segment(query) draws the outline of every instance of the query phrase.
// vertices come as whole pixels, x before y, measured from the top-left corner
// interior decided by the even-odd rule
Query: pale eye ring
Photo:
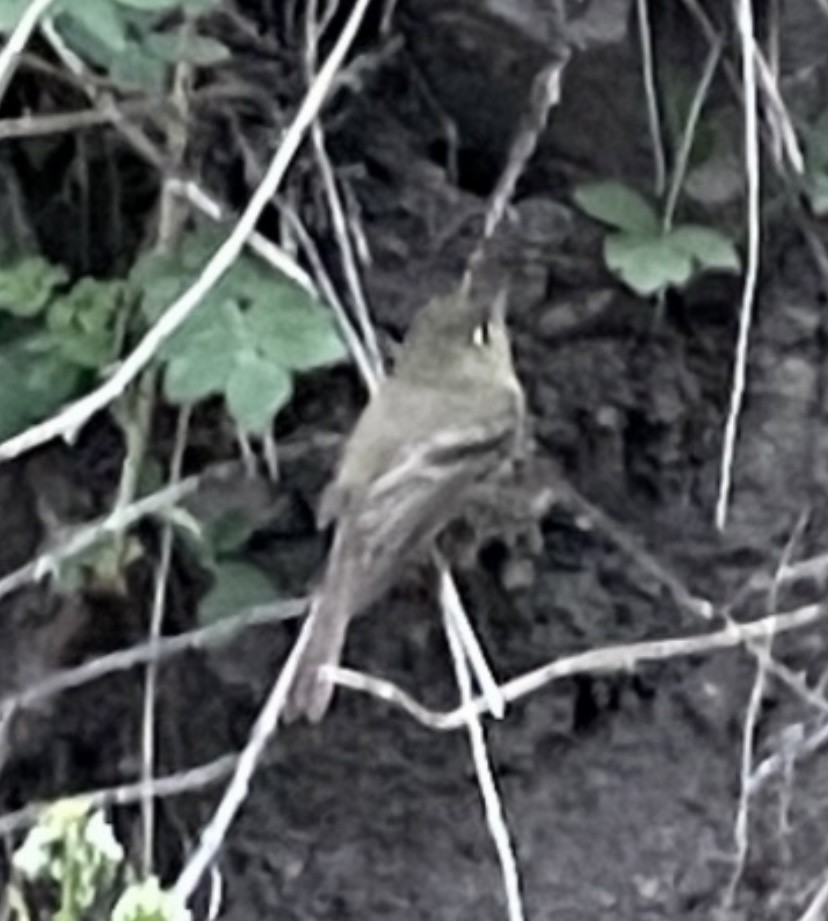
[[[488,322],[484,322],[475,328],[472,335],[472,343],[476,346],[481,348],[489,345],[490,339],[490,328]]]

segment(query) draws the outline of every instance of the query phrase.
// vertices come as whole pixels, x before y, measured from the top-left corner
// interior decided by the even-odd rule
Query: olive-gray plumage
[[[321,665],[339,663],[350,619],[388,591],[403,564],[457,515],[471,486],[497,469],[517,449],[523,434],[524,397],[514,370],[505,318],[505,291],[493,303],[479,304],[461,295],[432,301],[418,313],[401,349],[393,374],[385,380],[363,411],[347,443],[336,476],[323,495],[319,514],[320,526],[334,525],[334,536],[325,572],[311,602],[309,638],[284,710],[288,722],[302,716],[316,722],[325,714],[334,688],[319,672]]]

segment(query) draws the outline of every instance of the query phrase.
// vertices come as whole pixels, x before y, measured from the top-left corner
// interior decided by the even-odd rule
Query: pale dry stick
[[[45,812],[53,806],[68,799],[81,799],[91,810],[113,805],[127,805],[140,801],[144,791],[143,782],[138,782],[62,797],[58,800],[50,802],[32,803],[16,811],[0,816],[0,837],[35,824]],[[197,767],[155,779],[153,786],[153,792],[156,798],[165,798],[195,792],[220,782],[232,772],[238,761],[238,755],[227,754]]]
[[[814,604],[781,614],[768,616],[744,625],[729,625],[716,632],[682,638],[649,641],[601,648],[558,659],[501,684],[500,690],[507,703],[512,703],[535,692],[554,681],[580,674],[603,674],[633,671],[637,665],[724,650],[766,637],[812,626],[828,617],[828,605]],[[475,697],[469,705],[444,712],[429,710],[392,682],[371,677],[359,671],[340,667],[325,666],[325,674],[339,686],[370,694],[400,707],[418,722],[432,729],[446,731],[462,728],[469,712],[485,713],[489,706],[483,697]]]
[[[718,529],[723,532],[726,525],[732,485],[738,427],[745,397],[749,343],[759,270],[761,225],[760,170],[757,113],[757,94],[755,58],[753,52],[754,30],[751,0],[739,0],[737,21],[742,49],[744,100],[744,128],[745,164],[747,183],[747,217],[748,223],[746,271],[740,309],[739,325],[729,410],[724,435],[724,443],[721,461],[719,492],[716,505],[715,522]]]
[[[264,176],[231,232],[202,270],[198,278],[168,309],[106,382],[85,396],[71,403],[47,420],[0,444],[0,461],[9,459],[57,437],[71,438],[89,418],[116,398],[153,358],[162,344],[174,333],[233,264],[263,211],[277,191],[306,133],[325,101],[332,81],[355,37],[357,28],[365,13],[369,0],[356,0],[337,41],[305,96]]]
[[[40,137],[113,125],[113,114],[97,108],[90,108],[85,110],[52,114],[32,115],[0,120],[0,141]],[[151,115],[157,112],[159,105],[157,101],[139,100],[127,100],[122,105],[123,114],[133,117],[144,114]]]
[[[362,336],[362,341],[376,375],[381,378],[383,374],[383,363],[375,330],[370,315],[360,278],[351,237],[333,169],[325,145],[325,139],[319,119],[311,127],[311,139],[320,173],[322,177],[337,243],[341,254],[344,273],[355,309],[357,320]]]
[[[54,0],[32,0],[18,21],[0,52],[0,102],[4,96],[16,68],[19,57],[28,43],[41,18],[45,15]]]
[[[310,129],[310,138],[326,196],[335,236],[340,253],[346,282],[353,302],[363,344],[375,373],[380,379],[383,375],[383,362],[375,330],[365,297],[343,206],[332,164],[327,153],[321,119],[317,117]],[[307,80],[312,81],[317,66],[318,37],[325,27],[325,23],[316,23],[317,3],[311,0],[306,11],[306,38],[305,59]],[[335,4],[328,11],[328,22]],[[371,380],[365,383],[371,387]]]
[[[500,687],[506,701],[512,702],[527,696],[558,680],[582,674],[607,674],[632,671],[638,664],[706,654],[733,648],[746,642],[813,626],[828,617],[828,605],[810,605],[791,612],[769,616],[745,625],[730,627],[708,634],[609,647],[561,658],[510,680]],[[447,712],[429,710],[392,682],[372,677],[351,669],[325,665],[326,673],[340,686],[368,694],[396,705],[425,727],[439,731],[450,731],[465,728],[469,715],[487,713],[488,703],[481,697],[475,697],[468,703]],[[176,654],[191,646],[197,636],[211,643],[222,639],[225,631],[235,632],[254,621],[263,623],[280,618],[298,616],[307,606],[306,599],[270,605],[262,614],[245,615],[243,625],[240,619],[202,629],[188,637],[183,635],[162,641],[157,651],[159,658]],[[209,763],[165,778],[155,778],[154,789],[157,796],[169,796],[192,791],[222,779],[239,764],[238,755],[229,754]],[[134,783],[86,795],[92,798],[91,805],[134,802],[141,798],[142,784]],[[35,822],[48,804],[33,804],[0,818],[0,836]],[[147,643],[104,658],[113,666],[127,668],[148,660]],[[90,664],[99,669],[105,663],[102,659]],[[98,677],[117,669],[113,667],[99,673]]]
[[[568,59],[568,53],[558,57],[540,71],[534,79],[530,96],[530,104],[520,123],[514,140],[510,148],[507,163],[489,200],[484,222],[484,227],[480,242],[469,257],[461,284],[462,290],[468,290],[474,273],[484,258],[487,243],[492,237],[503,219],[521,176],[534,153],[548,118],[549,112],[560,100],[561,73]]]
[[[815,895],[802,915],[796,921],[824,921],[828,907],[828,875],[826,875]]]
[[[205,474],[191,476],[172,486],[167,487],[112,512],[88,525],[79,527],[63,544],[50,549],[16,570],[0,579],[0,599],[32,582],[37,582],[45,576],[53,572],[63,563],[80,555],[101,541],[121,533],[145,517],[163,512],[198,490],[203,483],[210,479],[222,479],[240,470],[237,461],[219,463]]]
[[[255,721],[247,742],[239,756],[230,781],[213,816],[201,832],[198,844],[175,883],[174,892],[183,902],[189,901],[206,871],[210,868],[224,841],[231,825],[248,794],[251,781],[266,748],[276,735],[280,716],[299,664],[310,637],[311,620],[307,618],[302,629],[266,700]]]
[[[496,719],[502,719],[505,714],[505,702],[475,633],[470,623],[455,583],[445,562],[435,553],[435,564],[437,569],[440,589],[439,598],[445,623],[451,623],[456,637],[464,651],[465,657],[474,674],[482,695],[487,702],[491,713]]]
[[[666,181],[666,159],[662,131],[654,66],[652,33],[649,15],[649,0],[636,0],[636,6],[642,62],[642,73],[645,94],[648,126],[651,140],[654,172],[653,182],[655,195],[660,198],[664,192]]]
[[[828,0],[815,0],[816,6],[828,17]]]
[[[727,911],[733,906],[737,889],[743,873],[749,849],[749,830],[750,778],[754,757],[754,739],[760,713],[763,695],[766,688],[768,669],[759,659],[746,713],[743,730],[740,776],[740,790],[739,801],[734,829],[734,839],[736,848],[735,863],[724,896],[724,907]],[[761,641],[770,658],[771,653],[772,637]]]
[[[793,740],[787,739],[782,747],[766,758],[755,768],[750,779],[750,793],[754,794],[772,778],[785,770],[803,757],[814,753],[823,747],[828,741],[828,722],[824,722],[819,728],[809,735],[799,732]]]
[[[62,693],[99,680],[112,674],[150,663],[159,664],[187,652],[210,649],[230,642],[242,632],[252,628],[269,625],[300,617],[307,610],[307,599],[296,598],[253,607],[223,620],[155,641],[146,640],[132,646],[109,653],[77,666],[56,671],[18,692],[0,699],[0,715],[23,711],[38,703]]]
[[[670,231],[679,197],[683,187],[701,113],[722,54],[722,44],[720,40],[716,44],[710,46],[703,71],[690,105],[676,156],[675,163],[665,205],[662,225],[665,231]]]
[[[159,664],[157,658],[153,658],[147,665],[145,678],[143,704],[141,758],[141,780],[145,786],[145,793],[141,801],[141,810],[143,839],[142,868],[145,877],[152,874],[155,833],[155,800],[151,791],[155,762],[156,736],[156,707]],[[149,643],[156,648],[160,640],[166,605],[167,589],[171,565],[174,533],[171,522],[166,521],[162,529],[160,559],[156,570],[154,594],[150,622]],[[191,414],[189,406],[179,410],[172,458],[170,464],[169,485],[174,485],[181,480],[181,473]]]
[[[476,775],[484,805],[486,819],[500,863],[506,899],[509,921],[524,921],[525,917],[517,862],[493,770],[489,758],[485,736],[480,716],[469,707],[472,695],[471,676],[466,658],[467,651],[458,631],[458,624],[465,616],[462,608],[458,611],[459,598],[449,571],[443,567],[440,573],[440,594],[444,617],[444,627],[448,641],[461,703],[468,713],[466,723]]]
[[[329,276],[315,242],[294,209],[284,202],[277,202],[280,213],[298,240],[313,270],[317,282],[324,298],[333,310],[349,351],[369,392],[374,392],[379,383],[379,376],[353,325],[334,285]]]
[[[768,104],[768,113],[776,122],[779,136],[789,164],[796,174],[800,175],[804,168],[804,159],[793,122],[769,67],[755,38],[751,37],[759,83],[765,95],[765,99]],[[713,45],[722,41],[715,26],[705,11],[696,0],[683,0],[684,5],[696,20],[709,43]],[[740,95],[739,87],[727,68],[736,93]]]

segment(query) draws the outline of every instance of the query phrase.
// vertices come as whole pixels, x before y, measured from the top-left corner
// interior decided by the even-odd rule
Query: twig
[[[458,632],[458,620],[452,616],[453,606],[447,603],[444,607],[444,623],[460,695],[461,705],[466,713],[466,722],[475,770],[484,805],[486,819],[500,863],[506,897],[509,921],[523,921],[525,916],[521,894],[517,862],[505,818],[501,800],[488,754],[486,741],[480,714],[475,713],[469,706],[472,693],[471,677],[466,659],[465,645]],[[443,569],[441,573],[441,589],[450,595],[456,595],[456,590],[447,570]]]
[[[143,874],[148,877],[152,872],[155,832],[155,812],[152,788],[155,761],[156,735],[156,709],[158,670],[158,659],[154,658],[147,665],[144,692],[142,726],[141,779],[145,787],[145,794],[141,802],[143,838]],[[161,637],[173,547],[173,531],[171,523],[166,521],[162,531],[160,560],[157,568],[149,635],[149,642],[152,647],[157,647]],[[179,410],[174,449],[170,465],[169,485],[173,485],[181,480],[181,472],[191,412],[187,406]]]
[[[725,894],[724,901],[725,910],[731,908],[744,870],[749,848],[749,827],[750,781],[754,755],[754,740],[767,680],[768,669],[759,659],[746,713],[743,727],[739,801],[734,829],[734,838],[736,849],[735,862]],[[769,637],[762,642],[769,658],[771,654],[772,637]]]
[[[278,722],[302,655],[309,640],[311,621],[306,620],[298,638],[294,645],[253,725],[248,741],[241,753],[234,768],[233,775],[211,819],[202,831],[196,849],[189,858],[174,887],[175,894],[184,902],[190,899],[202,878],[211,865],[224,841],[228,831],[247,795],[251,781],[266,747],[276,735]]]
[[[159,799],[193,792],[218,783],[230,774],[238,762],[238,755],[228,754],[207,763],[188,770],[155,779],[152,788],[153,795]],[[60,801],[77,798],[82,800],[92,809],[113,805],[125,805],[138,802],[144,794],[144,783],[138,782],[77,794],[71,797],[62,797]],[[32,803],[16,811],[0,816],[0,837],[36,823],[42,814],[52,806],[53,803]]]
[[[54,0],[32,0],[8,38],[0,53],[0,101],[2,101],[21,54],[28,43],[39,21],[51,5]]]
[[[558,659],[510,680],[499,687],[504,699],[510,703],[527,696],[555,681],[581,674],[603,674],[632,671],[640,664],[709,653],[730,648],[778,634],[809,627],[828,617],[828,605],[814,604],[781,614],[768,616],[744,625],[733,624],[715,632],[682,638],[657,640],[602,648]],[[327,675],[340,686],[370,694],[398,706],[420,723],[432,729],[446,731],[462,727],[469,711],[483,714],[489,706],[483,697],[475,697],[469,705],[445,712],[431,710],[423,706],[407,693],[391,682],[371,677],[355,670],[339,667],[325,666]]]
[[[460,644],[464,655],[474,674],[483,696],[487,701],[490,712],[498,719],[502,719],[505,712],[505,703],[477,638],[470,624],[454,581],[447,566],[441,559],[437,558],[435,562],[438,570],[440,603],[443,613],[444,622],[453,626],[453,635]]]
[[[706,99],[722,53],[722,43],[718,40],[709,50],[702,74],[690,105],[680,143],[675,159],[675,164],[664,210],[663,227],[665,231],[670,231],[679,196],[683,186],[701,112]]]
[[[82,130],[104,126],[111,126],[115,119],[112,112],[96,108],[86,110],[25,116],[0,120],[0,140],[26,139]],[[122,113],[130,116],[153,115],[159,110],[159,103],[155,100],[127,100],[121,104]]]
[[[796,921],[824,921],[826,909],[828,906],[828,875],[826,875],[817,892],[802,915]]]
[[[16,693],[0,699],[0,715],[24,710],[39,702],[69,690],[100,680],[106,676],[152,662],[160,663],[189,651],[213,647],[229,642],[244,630],[299,617],[306,611],[306,599],[296,598],[253,607],[241,613],[199,628],[155,641],[147,640],[128,648],[109,653],[78,666],[57,671]]]
[[[489,199],[481,239],[469,258],[461,285],[464,290],[469,287],[473,276],[485,254],[487,244],[499,226],[516,189],[518,181],[534,153],[547,121],[549,112],[559,101],[561,73],[569,57],[567,53],[559,56],[538,73],[533,82],[529,105],[521,120],[510,148],[507,163]]]
[[[71,437],[93,415],[114,400],[154,357],[158,349],[187,318],[235,261],[262,213],[277,191],[306,133],[325,101],[332,81],[355,37],[356,27],[361,20],[369,0],[356,0],[353,10],[335,45],[306,94],[294,119],[260,183],[232,231],[203,268],[198,278],[167,310],[107,381],[89,394],[70,404],[50,418],[0,444],[0,460],[9,459],[60,436]]]
[[[62,544],[49,550],[16,570],[0,579],[0,599],[31,582],[37,582],[46,575],[53,572],[63,563],[83,553],[101,541],[122,532],[145,517],[164,511],[195,492],[206,482],[213,479],[220,480],[239,471],[238,461],[219,463],[205,473],[194,475],[112,512],[89,525],[81,527]]]
[[[653,184],[656,197],[660,198],[664,191],[666,182],[666,160],[662,132],[653,56],[652,32],[650,22],[648,0],[636,0],[636,6],[642,62],[642,72],[646,102],[647,118],[652,147],[654,174]]]
[[[747,180],[747,211],[748,227],[746,273],[743,290],[729,411],[725,429],[720,475],[720,484],[715,516],[716,525],[719,530],[725,530],[732,486],[734,458],[738,427],[745,395],[749,341],[758,277],[760,253],[761,215],[759,145],[757,118],[757,97],[753,15],[751,0],[739,0],[737,21],[742,47],[744,97],[744,123],[745,165]]]

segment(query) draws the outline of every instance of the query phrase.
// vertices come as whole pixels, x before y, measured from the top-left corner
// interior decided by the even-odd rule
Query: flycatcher
[[[362,413],[346,445],[337,474],[322,496],[319,513],[319,527],[334,526],[332,545],[322,580],[311,601],[309,638],[285,707],[287,722],[303,716],[316,723],[325,714],[333,695],[333,685],[320,671],[320,666],[339,663],[350,618],[380,598],[391,586],[404,564],[457,515],[472,486],[495,471],[518,450],[523,437],[524,396],[514,369],[505,318],[506,290],[489,303],[481,304],[462,294],[434,300],[418,313],[401,348],[393,374],[385,379]]]

